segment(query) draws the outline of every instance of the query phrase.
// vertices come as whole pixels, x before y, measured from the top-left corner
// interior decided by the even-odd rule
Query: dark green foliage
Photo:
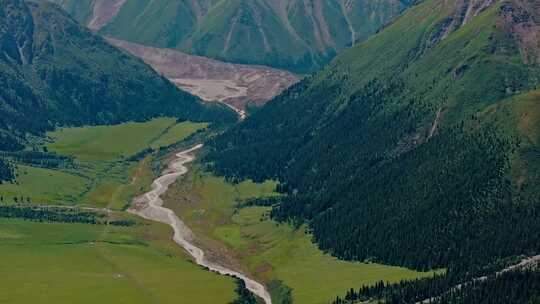
[[[136,225],[136,222],[133,220],[111,220],[113,221],[109,221],[106,223],[115,226],[122,226],[127,227]]]
[[[98,224],[103,215],[92,212],[73,210],[62,210],[55,208],[23,206],[10,205],[0,206],[0,218],[15,218],[41,222],[56,222],[77,223]]]
[[[192,121],[234,121],[234,114],[220,106],[205,106],[195,97],[179,90],[172,84],[141,61],[111,46],[104,40],[79,25],[57,6],[46,1],[5,0],[0,7],[0,113],[0,150],[18,150],[23,147],[18,143],[29,133],[38,135],[59,125],[76,126],[92,124],[112,124],[127,121],[140,121],[159,116],[173,116]]]
[[[259,304],[259,302],[254,294],[249,291],[246,287],[244,281],[239,279],[236,279],[236,284],[237,286],[235,290],[238,296],[239,297],[229,304]]]
[[[6,181],[10,181],[14,179],[15,175],[14,169],[12,165],[7,161],[4,159],[0,158],[0,184]]]
[[[435,304],[485,304],[519,304],[523,303],[534,304],[540,303],[540,270],[535,271],[513,272],[508,272],[498,276],[489,276],[486,281],[476,281],[458,290],[454,290],[433,302]]]
[[[129,162],[135,161],[139,161],[143,159],[148,155],[154,152],[154,149],[150,147],[148,147],[143,150],[127,158],[126,161],[131,161]]]
[[[0,151],[15,151],[23,149],[24,147],[15,136],[5,133],[0,132]]]
[[[513,303],[518,304],[529,303],[533,304],[540,303],[540,270],[528,270],[524,271],[512,271],[503,273],[499,275],[490,275],[484,280],[474,280],[464,281],[460,288],[454,288],[460,283],[448,276],[438,276],[432,279],[427,279],[411,281],[405,281],[395,284],[387,284],[380,282],[372,286],[363,286],[357,290],[352,289],[343,297],[338,297],[331,304],[350,304],[361,303],[371,300],[377,300],[393,304],[413,304],[428,299],[432,300],[428,303],[439,304],[502,304]]]
[[[314,235],[321,248],[345,259],[363,260],[370,259],[423,269],[445,266],[459,259],[467,259],[472,263],[477,262],[484,263],[492,259],[539,249],[540,240],[537,234],[526,234],[540,228],[540,202],[512,200],[513,192],[510,181],[504,178],[508,167],[507,152],[509,144],[498,139],[490,129],[470,135],[458,129],[450,129],[420,147],[391,160],[369,167],[361,168],[362,174],[337,189],[344,194],[331,196],[315,200],[310,196],[296,197],[273,211],[274,217],[284,220],[291,216],[311,219]],[[511,241],[515,246],[504,246]]]
[[[271,280],[267,285],[270,295],[271,293],[273,303],[286,304],[293,304],[292,290],[289,286],[285,285],[282,281],[278,280]]]
[[[73,166],[73,161],[72,157],[45,152],[35,151],[26,151],[8,152],[4,152],[0,151],[0,157],[3,157],[7,159],[10,159],[18,163],[27,164],[27,165],[45,168],[64,168]]]
[[[279,204],[281,202],[283,198],[279,196],[280,197],[268,197],[250,198],[242,201],[238,203],[237,207],[240,208],[248,207],[253,206],[275,206]]]
[[[528,113],[535,117],[538,110],[534,103],[519,111],[511,103],[519,104],[519,100],[508,99],[516,93],[534,89],[539,85],[540,66],[526,64],[517,52],[508,52],[509,48],[517,48],[520,42],[507,33],[513,19],[500,17],[507,13],[497,2],[462,27],[460,14],[465,8],[458,2],[431,0],[422,2],[370,40],[338,57],[326,70],[295,85],[240,124],[209,143],[213,149],[207,157],[216,172],[234,180],[249,178],[259,181],[269,178],[280,180],[279,190],[288,195],[272,213],[274,218],[299,224],[306,221],[312,228],[314,239],[323,250],[344,259],[369,260],[424,269],[449,266],[464,262],[471,266],[477,263],[488,263],[507,256],[539,251],[540,205],[539,189],[533,175],[516,178],[527,151],[539,149],[516,125]],[[527,168],[540,162],[527,157]],[[505,5],[520,5],[518,0],[508,0]],[[448,30],[449,18],[458,23]],[[506,115],[501,109],[503,105],[510,109]],[[530,186],[526,192],[519,184]]]
[[[92,211],[82,211],[75,208],[71,209],[67,208],[30,206],[16,205],[0,205],[0,218],[13,218],[22,219],[39,222],[53,222],[74,223],[97,224],[120,226],[132,226],[136,224],[134,220],[115,220],[109,221],[104,214]],[[23,198],[19,199],[22,203]],[[2,202],[5,200],[3,197]]]

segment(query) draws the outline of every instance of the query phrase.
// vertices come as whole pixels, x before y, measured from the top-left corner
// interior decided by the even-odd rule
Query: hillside
[[[183,120],[204,121],[233,120],[232,113],[219,106],[211,107],[203,106],[197,98],[179,90],[171,83],[159,75],[140,60],[117,49],[79,25],[56,5],[44,2],[5,0],[0,7],[0,100],[0,150],[21,150],[29,135],[41,135],[57,126],[76,126],[92,124],[109,124],[132,120],[146,120],[153,117],[166,115],[178,117]]]
[[[251,178],[255,180],[276,179],[281,181],[280,190],[290,195],[272,212],[274,218],[300,223],[307,221],[320,248],[344,259],[375,261],[424,269],[460,264],[477,267],[504,257],[540,251],[539,227],[540,115],[540,8],[537,2],[525,0],[475,1],[426,0],[414,6],[374,37],[339,56],[324,70],[292,87],[242,123],[211,142],[212,150],[207,159],[213,163],[215,171],[233,180]]]
[[[410,5],[410,1],[386,0],[335,1],[271,0],[233,0],[229,1],[207,0],[148,1],[142,0],[133,1],[67,0],[53,0],[63,5],[77,20],[103,35],[161,48],[174,48],[189,53],[237,63],[261,64],[303,73],[320,68],[338,53],[352,44],[366,39]]]

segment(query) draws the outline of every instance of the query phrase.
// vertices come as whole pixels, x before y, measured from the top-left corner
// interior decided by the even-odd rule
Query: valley
[[[412,1],[380,0],[334,1],[272,0],[250,1],[242,0],[224,1],[202,0],[183,0],[179,1],[161,0],[152,1],[84,0],[48,0],[59,4],[82,24],[105,36],[159,48],[175,49],[187,53],[233,63],[263,65],[303,74],[315,71],[321,68],[340,52],[350,46],[367,39],[414,2]]]
[[[540,6],[535,0],[132,0],[2,0],[0,4],[0,303],[283,304],[530,304],[540,302],[540,72]]]
[[[350,284],[361,282],[371,284],[381,279],[392,282],[407,278],[431,276],[431,272],[417,272],[403,268],[372,264],[343,262],[323,253],[312,244],[305,229],[276,223],[267,217],[268,207],[248,207],[235,211],[237,202],[250,198],[275,196],[275,182],[231,184],[202,170],[203,163],[198,161],[188,169],[183,164],[194,159],[186,153],[200,154],[198,150],[191,149],[174,157],[170,154],[191,143],[190,135],[205,134],[210,131],[205,123],[178,122],[170,118],[159,118],[143,123],[126,123],[118,125],[70,128],[64,128],[48,133],[43,146],[50,153],[72,158],[70,166],[55,168],[43,168],[27,165],[17,165],[17,182],[0,184],[0,195],[3,203],[11,206],[49,208],[72,207],[74,212],[107,212],[107,221],[130,220],[134,226],[87,225],[79,223],[35,222],[18,218],[0,218],[0,241],[4,249],[2,258],[9,259],[21,248],[34,248],[40,255],[23,255],[18,258],[24,270],[36,266],[40,274],[25,278],[29,288],[42,289],[42,277],[55,276],[48,286],[57,286],[67,276],[71,283],[47,296],[47,301],[53,299],[58,303],[97,301],[105,303],[121,294],[121,303],[171,303],[179,299],[209,303],[229,303],[234,297],[234,281],[211,273],[205,268],[197,268],[192,263],[197,263],[223,274],[231,274],[248,280],[247,288],[266,299],[266,303],[282,303],[287,300],[305,304],[321,299],[331,300],[338,290],[346,290]],[[44,299],[33,295],[11,291],[8,287],[19,282],[20,277],[12,277],[4,286],[4,298],[12,303],[27,303]],[[314,294],[310,288],[324,283],[318,273],[327,273],[333,277],[332,282]],[[162,169],[167,174],[154,194],[143,194],[157,185],[154,180]],[[93,286],[97,295],[83,299],[82,286]],[[174,209],[161,214],[159,201],[146,201],[146,197],[157,199],[163,197],[166,208]],[[45,268],[35,265],[41,258],[58,268]],[[199,288],[202,280],[217,291],[209,293]],[[164,225],[140,219],[129,213],[139,215],[145,219],[175,225],[172,230]],[[171,277],[168,284],[154,285],[163,277]],[[186,290],[170,289],[180,283]],[[166,164],[171,161],[173,171],[168,170]],[[63,259],[59,260],[55,253],[61,253]],[[86,266],[73,266],[84,261]],[[3,268],[6,274],[13,268]]]
[[[189,154],[195,152],[203,146],[199,144],[190,149],[180,152],[175,155],[176,159],[171,162],[164,174],[154,181],[152,185],[153,190],[135,199],[133,205],[128,211],[147,219],[169,224],[174,230],[173,240],[193,256],[197,264],[209,269],[211,271],[224,275],[236,277],[244,281],[247,289],[257,296],[264,300],[266,304],[272,304],[270,295],[263,285],[234,270],[226,268],[219,264],[211,262],[205,257],[205,252],[191,243],[195,237],[191,231],[175,214],[172,210],[163,207],[163,202],[160,196],[166,192],[171,184],[179,177],[187,173],[188,169],[183,165],[190,162],[195,158]]]
[[[321,251],[312,243],[310,234],[305,227],[295,227],[291,225],[278,223],[269,218],[270,207],[249,206],[239,207],[241,203],[250,199],[272,197],[278,195],[274,190],[276,183],[270,181],[260,184],[249,181],[233,184],[202,170],[200,164],[195,163],[191,171],[181,178],[179,183],[173,184],[163,197],[166,207],[174,211],[190,228],[196,236],[194,240],[197,245],[205,250],[208,258],[228,267],[233,267],[251,275],[262,282],[268,287],[274,303],[326,303],[335,297],[335,290],[346,291],[349,284],[374,284],[380,280],[392,282],[403,280],[433,276],[434,272],[419,272],[399,267],[395,267],[373,263],[354,263],[339,260]],[[318,286],[315,291],[312,286]]]
[[[0,302],[12,303],[54,302],[59,303],[176,303],[184,301],[202,303],[228,303],[235,299],[235,281],[231,278],[211,273],[191,262],[187,253],[171,241],[172,232],[168,226],[141,219],[124,211],[131,205],[132,198],[149,190],[153,179],[158,151],[176,143],[205,128],[207,124],[180,122],[170,118],[159,118],[143,123],[127,123],[119,125],[61,129],[48,134],[47,150],[51,153],[73,157],[73,165],[68,168],[39,168],[31,166],[17,169],[17,173],[26,178],[18,178],[17,183],[0,185],[1,202],[0,207],[0,235],[1,257],[3,261],[14,259],[18,262],[9,266],[3,263],[0,272],[5,279],[15,268],[21,275],[2,280]],[[66,206],[75,212],[89,212],[98,214],[105,212],[106,223],[92,224],[58,222],[50,217],[33,219],[24,215],[5,218],[6,205],[22,209],[39,208],[63,213],[61,206]],[[127,224],[113,225],[112,221],[123,221]],[[26,288],[15,288],[24,280]],[[31,170],[42,170],[43,174],[36,174]],[[80,188],[72,187],[76,182],[81,184]],[[165,276],[169,282],[161,281]],[[93,295],[87,293],[89,287]]]

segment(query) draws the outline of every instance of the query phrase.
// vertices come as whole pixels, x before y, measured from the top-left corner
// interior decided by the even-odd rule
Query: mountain
[[[370,260],[422,269],[446,267],[460,263],[480,266],[504,257],[540,251],[540,175],[540,4],[535,0],[425,0],[411,8],[372,38],[337,57],[327,68],[295,85],[237,126],[210,142],[212,149],[207,158],[215,171],[233,180],[251,178],[258,181],[270,178],[281,181],[280,190],[289,194],[272,213],[275,219],[309,223],[315,240],[322,249],[344,259]]]
[[[226,61],[239,63],[267,65],[303,73],[320,68],[338,53],[352,44],[366,39],[410,5],[410,0],[343,0],[333,1],[317,0],[313,1],[295,0],[161,0],[154,1],[142,0],[131,1],[118,0],[54,0],[65,8],[78,20],[103,35],[160,48],[174,48],[189,53]]]
[[[77,126],[91,124],[109,124],[132,120],[143,120],[162,115],[174,116],[183,119],[213,121],[234,119],[231,112],[220,106],[203,106],[198,98],[179,90],[175,86],[138,59],[117,49],[78,24],[58,6],[51,3],[16,0],[2,0],[0,8],[0,89],[0,150],[17,150],[23,148],[27,135],[38,135],[57,126]]]

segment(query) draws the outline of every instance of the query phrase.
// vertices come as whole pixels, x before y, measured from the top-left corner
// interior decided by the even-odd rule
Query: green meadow
[[[225,252],[234,257],[235,261],[245,267],[245,271],[268,283],[278,280],[292,289],[294,304],[310,304],[327,303],[334,299],[336,295],[344,293],[353,286],[359,286],[363,284],[372,284],[380,280],[394,282],[404,279],[410,279],[431,276],[433,272],[419,272],[403,268],[371,263],[362,263],[342,261],[322,252],[311,241],[311,235],[307,233],[304,227],[295,230],[291,225],[277,223],[268,218],[269,207],[251,207],[236,209],[237,201],[252,197],[276,195],[273,191],[276,183],[256,184],[250,181],[234,184],[227,183],[223,178],[215,177],[196,168],[194,172],[172,187],[166,195],[166,205],[174,210],[194,231],[204,245],[214,251]],[[272,296],[277,300],[279,296],[275,292]]]
[[[0,303],[204,303],[229,303],[236,298],[234,280],[205,270],[193,263],[181,248],[171,241],[172,230],[168,226],[142,220],[124,212],[114,212],[112,217],[136,220],[137,225],[128,227],[64,223],[40,223],[24,220],[0,219],[0,289]],[[126,206],[133,196],[148,189],[154,177],[152,169],[152,155],[130,161],[125,159],[149,148],[158,149],[180,141],[208,125],[187,122],[177,123],[175,119],[162,118],[143,123],[127,123],[119,125],[61,129],[47,134],[51,140],[46,149],[59,154],[72,156],[74,160],[74,168],[48,169],[18,164],[18,174],[17,183],[0,185],[0,195],[8,199],[13,196],[28,198],[34,203],[91,205],[120,209]]]
[[[149,147],[156,149],[170,145],[183,140],[192,133],[208,125],[205,123],[195,123],[187,122],[177,123],[175,119],[171,118],[157,118],[146,123],[132,122],[110,126],[101,126],[74,128],[63,128],[47,134],[52,140],[52,143],[47,144],[48,149],[59,154],[72,156],[81,161],[105,161],[116,160],[123,157],[131,156]]]
[[[141,162],[128,159],[150,148],[155,150],[181,141],[194,132],[207,127],[207,123],[178,122],[172,118],[159,118],[146,122],[131,122],[117,125],[68,128],[62,128],[46,134],[49,140],[45,145],[48,151],[74,158],[74,164],[72,168],[49,169],[32,167],[17,163],[17,183],[0,185],[0,194],[9,200],[22,197],[38,204],[74,204],[107,207],[118,209],[124,208],[133,196],[149,187],[152,173],[147,170],[141,170]]]
[[[87,179],[81,176],[64,171],[40,168],[23,165],[17,165],[17,184],[5,183],[0,186],[0,194],[8,199],[12,197],[30,197],[32,202],[40,202],[53,203],[59,201],[66,203],[75,203],[80,194],[86,189]]]
[[[171,230],[165,225],[145,222],[138,226],[126,228],[79,224],[45,223],[2,219],[0,223],[0,262],[0,303],[124,303],[128,304],[149,303],[228,303],[236,297],[234,292],[235,284],[231,278],[218,275],[204,270],[187,259],[184,252],[170,241]]]

